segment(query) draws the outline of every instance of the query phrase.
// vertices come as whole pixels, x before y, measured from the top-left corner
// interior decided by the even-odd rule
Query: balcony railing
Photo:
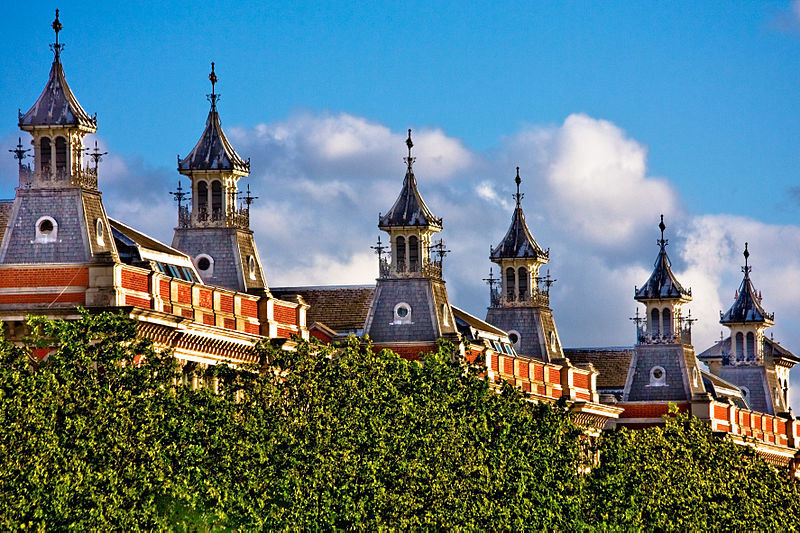
[[[250,228],[249,221],[249,209],[245,207],[233,210],[226,216],[222,209],[217,209],[213,210],[210,215],[206,209],[200,209],[194,213],[190,210],[189,206],[180,206],[178,212],[178,228],[199,227],[232,227],[246,230]]]
[[[660,331],[648,332],[645,326],[637,326],[637,344],[680,344],[691,345],[691,327],[686,327],[680,328],[675,331],[664,332]]]
[[[381,257],[379,260],[379,274],[380,278],[399,277],[406,278],[425,277],[437,279],[442,279],[442,275],[443,271],[441,262],[437,261],[426,261],[422,263],[421,267],[418,267],[416,263],[411,266],[414,268],[407,268],[406,262],[402,261],[397,264],[397,268],[393,270],[391,262],[387,258]]]
[[[529,306],[534,307],[536,306],[549,307],[549,290],[545,288],[541,288],[535,289],[533,293],[511,294],[504,294],[501,287],[497,286],[490,289],[490,301],[492,307],[525,307]]]

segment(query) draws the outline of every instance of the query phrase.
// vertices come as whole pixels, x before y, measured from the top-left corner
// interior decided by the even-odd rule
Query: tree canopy
[[[492,529],[519,530],[731,528],[745,519],[749,529],[771,529],[799,514],[797,485],[747,451],[712,434],[704,424],[680,416],[669,421],[666,428],[604,435],[595,446],[572,424],[567,406],[532,402],[510,385],[491,386],[482,376],[486,369],[461,361],[448,343],[414,363],[386,350],[377,353],[355,338],[339,346],[300,342],[295,352],[282,351],[264,343],[258,347],[263,364],[247,368],[213,367],[198,378],[219,383],[218,388],[188,386],[197,366],[178,367],[171,353],[160,353],[147,341],[136,338],[136,324],[118,315],[82,313],[82,319],[68,322],[31,318],[29,337],[23,345],[0,344],[0,528],[161,529],[190,530],[239,529]],[[30,358],[32,347],[54,348],[44,361]]]

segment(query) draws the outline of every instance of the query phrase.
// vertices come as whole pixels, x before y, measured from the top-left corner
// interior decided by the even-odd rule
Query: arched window
[[[506,270],[506,295],[508,301],[515,301],[515,269],[509,266]]]
[[[50,138],[46,137],[43,137],[40,142],[40,168],[43,172],[47,173],[50,171],[51,167],[52,147]]]
[[[528,301],[528,271],[526,267],[521,267],[518,269],[519,297],[519,301]]]
[[[197,186],[197,194],[198,192],[197,204],[198,212],[202,215],[207,213],[208,207],[208,187],[206,181],[200,181]]]
[[[660,333],[659,322],[659,311],[656,309],[652,309],[651,314],[650,327],[651,325],[651,337],[658,337]]]
[[[212,215],[214,219],[221,219],[222,215],[222,186],[220,182],[216,180],[212,182]]]
[[[671,312],[669,308],[665,308],[662,312],[662,332],[665,337],[670,337],[672,334],[672,329]]]
[[[408,240],[409,252],[409,271],[414,272],[419,271],[419,247],[418,240],[416,236],[410,236]]]
[[[396,263],[397,261],[396,270],[399,272],[405,272],[406,268],[406,249],[405,238],[402,236],[397,236],[395,243]]]
[[[55,142],[56,154],[56,171],[65,171],[67,168],[67,140],[63,137],[57,137]]]
[[[744,335],[739,331],[736,335],[735,354],[737,360],[743,360],[744,356]]]
[[[38,219],[35,226],[35,242],[40,243],[48,243],[57,242],[58,238],[58,225],[55,219],[49,216],[43,216]]]
[[[748,332],[746,338],[746,355],[748,360],[755,360],[755,340],[753,332]]]

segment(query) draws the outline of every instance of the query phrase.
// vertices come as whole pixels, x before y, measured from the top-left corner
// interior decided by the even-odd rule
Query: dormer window
[[[58,225],[56,221],[51,217],[47,216],[43,216],[36,222],[35,231],[35,242],[40,243],[51,243],[57,241]]]
[[[515,330],[509,330],[508,335],[508,337],[515,349],[519,350],[519,345],[521,338],[521,336],[519,332]]]
[[[248,256],[248,258],[249,278],[255,280],[256,278],[256,262],[253,256]]]
[[[392,324],[396,325],[405,324],[411,324],[411,309],[410,305],[404,302],[402,302],[397,304],[394,308],[394,319]]]
[[[656,387],[666,386],[666,372],[664,368],[660,366],[656,366],[651,369],[650,374],[650,381],[649,386]]]
[[[213,276],[214,266],[214,259],[210,256],[206,254],[199,254],[195,259],[195,264],[198,270],[202,276],[210,277]]]
[[[104,227],[102,219],[99,218],[95,220],[96,243],[100,246],[104,246],[105,242],[104,241]]]

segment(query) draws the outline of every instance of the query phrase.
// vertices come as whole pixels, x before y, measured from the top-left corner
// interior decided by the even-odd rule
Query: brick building
[[[97,130],[97,119],[85,112],[68,86],[61,59],[62,45],[58,40],[62,27],[57,13],[52,26],[55,32],[54,58],[44,90],[27,112],[19,116],[19,128],[31,138],[32,149],[25,149],[21,139],[14,153],[18,161],[19,179],[14,199],[0,202],[0,314],[6,338],[17,339],[25,334],[25,316],[31,313],[66,319],[76,318],[78,305],[94,311],[120,311],[136,320],[140,335],[152,339],[157,347],[171,349],[179,360],[207,365],[253,361],[253,345],[265,337],[284,344],[294,335],[308,338],[305,322],[306,304],[301,301],[279,301],[268,292],[258,261],[254,268],[246,264],[250,257],[257,258],[250,229],[243,224],[231,224],[228,217],[211,230],[227,232],[231,248],[243,259],[242,276],[232,276],[219,285],[206,283],[196,267],[200,258],[167,245],[107,216],[98,184],[99,164],[103,155],[97,148],[86,157],[82,139]],[[244,171],[239,157],[232,169],[229,161],[215,168],[205,168],[196,148],[178,167],[199,184],[198,175],[225,181],[228,193],[235,192],[236,181]],[[235,154],[222,133],[212,97],[212,110],[200,147],[206,139],[212,148],[222,144],[225,151],[213,154]],[[181,224],[175,233],[196,231],[202,234],[207,228],[183,228]],[[196,250],[184,239],[175,241],[192,254]],[[226,215],[245,216],[247,209],[227,210]]]

